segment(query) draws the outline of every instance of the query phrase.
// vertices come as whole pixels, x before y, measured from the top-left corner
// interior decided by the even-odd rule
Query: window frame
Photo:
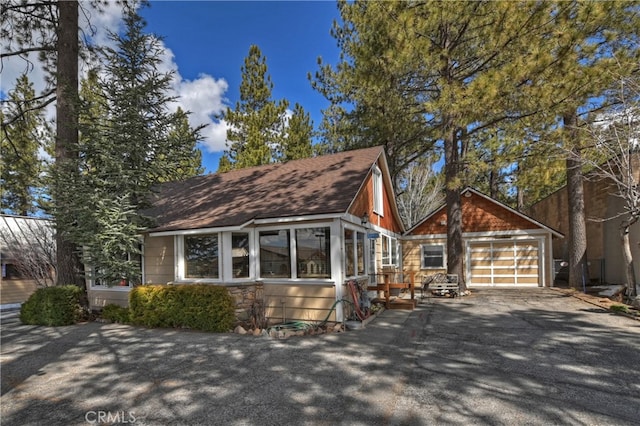
[[[427,269],[431,270],[436,269],[441,269],[445,268],[446,262],[446,248],[444,243],[431,243],[427,244],[420,244],[420,265],[421,269]],[[433,248],[438,246],[441,250],[441,255],[442,263],[438,266],[427,266],[425,263],[425,249],[429,248]],[[441,256],[439,256],[428,256],[435,259]]]
[[[334,244],[334,224],[331,222],[322,222],[313,223],[304,223],[295,225],[291,224],[285,224],[255,228],[255,246],[256,256],[255,260],[256,270],[256,279],[267,282],[272,281],[292,281],[305,283],[310,282],[314,283],[319,282],[332,282],[334,277],[332,248]],[[298,270],[298,260],[296,234],[297,230],[302,229],[314,229],[317,228],[329,228],[329,235],[325,243],[329,245],[327,250],[330,255],[327,260],[330,273],[328,278],[322,278],[318,277],[308,278],[300,277]],[[259,236],[261,231],[279,231],[284,230],[289,231],[290,263],[290,277],[282,278],[266,276],[262,276],[260,253],[260,238]]]
[[[194,281],[220,281],[222,278],[222,262],[221,258],[222,246],[222,242],[221,233],[205,233],[201,234],[187,235],[183,236],[183,245],[182,256],[184,264],[183,265],[182,275],[185,280]],[[187,276],[188,268],[186,256],[187,246],[187,238],[203,238],[206,237],[216,237],[217,253],[217,276],[193,277]]]
[[[96,268],[89,264],[85,269],[85,273],[89,275],[88,278],[91,290],[125,291],[131,290],[135,285],[130,280],[121,280],[120,284],[111,286],[97,282],[95,275]],[[144,244],[140,243],[139,245],[140,253],[135,255],[139,258],[137,260],[139,264],[141,283],[144,283]],[[127,253],[127,260],[132,261],[132,253]],[[126,284],[121,283],[125,281]]]
[[[380,169],[377,165],[374,165],[372,170],[373,192],[373,213],[377,214],[382,217],[384,217],[383,187],[382,173]]]
[[[327,225],[328,226],[317,226],[297,227],[293,229],[293,237],[295,240],[294,260],[296,267],[296,278],[305,280],[314,279],[319,279],[323,280],[332,278],[331,251],[331,227]],[[319,231],[324,233],[322,237],[324,241],[324,249],[322,248],[323,243],[320,239],[318,245],[319,243],[318,253],[325,256],[324,265],[325,272],[321,274],[319,271],[318,276],[303,276],[299,266],[303,264],[300,258],[300,245],[298,239],[298,231],[307,230],[313,231],[314,235],[320,238],[320,235],[316,235]],[[304,275],[309,275],[306,271]]]
[[[366,233],[365,231],[345,226],[342,231],[344,260],[343,261],[344,275],[347,279],[365,276],[367,275],[367,270],[370,269],[369,262],[367,258],[369,251],[367,247],[367,242]],[[346,232],[351,232],[353,235],[351,244],[348,244],[348,240],[346,236]],[[352,274],[349,270],[349,259],[352,258],[353,269]],[[349,246],[352,245],[351,250],[351,255],[349,255]],[[359,266],[360,261],[362,261],[362,270]]]
[[[292,233],[292,229],[288,227],[278,227],[269,229],[267,228],[256,230],[257,248],[258,257],[256,262],[257,270],[257,275],[259,279],[263,279],[269,280],[273,279],[288,280],[293,278],[295,265],[293,263]],[[263,276],[263,272],[262,245],[260,241],[263,233],[274,232],[275,231],[279,233],[284,231],[287,235],[287,240],[288,264],[284,264],[288,272],[288,276],[279,276],[275,275],[267,276]]]
[[[398,239],[389,235],[384,235],[384,233],[381,237],[381,264],[383,267],[388,266],[398,266],[399,262],[399,246]],[[385,257],[385,245],[387,254]]]

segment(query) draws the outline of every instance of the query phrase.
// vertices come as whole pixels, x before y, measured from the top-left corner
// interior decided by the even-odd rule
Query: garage
[[[491,241],[468,241],[467,256],[468,280],[467,284],[471,286],[536,286],[541,285],[540,276],[540,245],[538,240],[495,240]]]
[[[553,284],[553,260],[551,247],[553,238],[563,238],[562,234],[508,206],[471,188],[467,188],[461,193],[462,255],[464,266],[462,279],[468,287],[498,287],[505,288],[549,286]],[[447,242],[448,222],[446,205],[443,204],[407,231],[402,240],[402,250],[403,268],[418,277],[447,272],[448,264]]]

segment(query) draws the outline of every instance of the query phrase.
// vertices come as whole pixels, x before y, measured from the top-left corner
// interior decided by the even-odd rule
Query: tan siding
[[[420,246],[423,244],[433,245],[438,244],[445,246],[445,254],[446,252],[446,239],[421,239],[419,240],[406,240],[402,242],[403,266],[403,271],[409,274],[414,272],[416,284],[420,283],[423,276],[430,275],[440,272],[446,272],[446,269],[421,269],[421,250]]]
[[[0,304],[12,304],[25,302],[33,292],[37,289],[37,283],[33,280],[14,280],[2,279],[0,283]]]
[[[283,321],[321,321],[326,318],[335,301],[335,288],[333,284],[327,285],[265,284],[264,283],[265,310],[266,316],[270,319],[270,323],[278,323]],[[329,319],[331,321],[336,321],[334,309]]]
[[[174,264],[174,236],[152,237],[145,237],[145,245],[144,249],[145,253],[145,284],[165,284],[174,281],[174,275],[175,271]]]
[[[616,189],[610,180],[585,180],[584,185],[586,224],[587,246],[587,258],[589,262],[589,274],[591,280],[598,281],[601,277],[601,260],[604,259],[604,278],[607,283],[622,283],[624,279],[619,262],[622,256],[620,240],[617,236],[620,219],[602,221],[602,219],[615,218],[623,211],[623,207],[619,204],[619,200],[615,195]],[[544,223],[565,234],[565,239],[554,239],[552,245],[553,257],[557,259],[567,259],[569,238],[568,205],[567,189],[566,186],[530,207],[529,214],[537,220]],[[640,278],[640,271],[636,270],[636,274]],[[636,261],[636,265],[640,265],[640,261]],[[640,159],[639,155],[636,160]]]

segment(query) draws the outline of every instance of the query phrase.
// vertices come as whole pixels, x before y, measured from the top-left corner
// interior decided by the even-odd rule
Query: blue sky
[[[189,118],[192,125],[207,124],[200,147],[203,153],[203,164],[208,172],[216,172],[219,158],[225,148],[226,122],[214,119],[229,106],[233,108],[238,100],[242,66],[252,44],[258,45],[267,61],[268,71],[274,84],[272,95],[275,100],[287,99],[292,107],[297,101],[309,113],[316,127],[321,123],[321,110],[328,106],[327,100],[312,89],[306,74],[318,71],[317,59],[320,55],[325,63],[336,64],[340,52],[330,32],[334,20],[340,17],[335,1],[172,1],[152,0],[150,6],[138,11],[147,21],[146,31],[163,37],[165,52],[160,70],[175,72],[175,80],[170,94],[179,98],[175,106],[192,112]],[[115,1],[107,1],[100,12],[94,10],[91,0],[81,0],[80,25],[83,34],[90,34],[94,44],[114,46],[107,33],[122,30],[122,7]],[[27,55],[29,62],[16,57],[3,60],[0,78],[0,99],[4,99],[13,88],[18,77],[28,67],[28,76],[38,94],[45,90],[46,71],[40,66],[36,53]],[[56,108],[53,103],[46,108],[46,119],[54,121]],[[80,62],[80,78],[84,77],[91,66]],[[0,40],[1,45],[11,47],[12,40]]]
[[[292,107],[298,101],[310,114],[316,127],[320,124],[321,110],[329,106],[325,98],[312,89],[306,74],[318,70],[317,59],[320,55],[325,62],[336,64],[339,53],[335,40],[330,34],[333,21],[340,16],[335,1],[263,1],[259,2],[239,1],[152,1],[150,7],[141,10],[141,15],[146,19],[148,31],[164,37],[165,47],[172,52],[177,71],[184,82],[194,82],[210,76],[211,91],[217,91],[222,103],[217,109],[227,106],[233,107],[238,99],[242,65],[251,44],[258,45],[267,61],[268,71],[274,85],[273,99],[287,99]],[[203,163],[208,173],[216,170],[221,152],[220,141],[222,129],[218,129],[216,137],[209,128],[207,142],[202,145]],[[207,108],[185,101],[186,106],[196,113]],[[188,90],[181,90],[181,95],[190,97]],[[201,87],[199,95],[207,91],[206,86]],[[227,91],[222,90],[225,82]]]

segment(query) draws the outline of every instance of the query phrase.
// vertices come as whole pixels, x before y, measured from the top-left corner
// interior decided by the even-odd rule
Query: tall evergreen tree
[[[42,109],[32,109],[35,92],[27,76],[23,74],[17,80],[14,90],[10,93],[6,111],[0,111],[0,118],[5,122],[5,117],[10,124],[3,126],[0,136],[0,183],[2,193],[0,205],[4,212],[22,215],[29,215],[38,210],[37,192],[42,185],[41,175],[43,162],[39,157],[39,150],[44,149],[47,142],[48,130]]]
[[[224,172],[229,170],[267,164],[274,161],[282,144],[285,122],[285,113],[289,103],[285,100],[276,102],[271,99],[273,86],[271,79],[267,72],[266,58],[262,54],[258,46],[252,45],[241,69],[242,73],[242,81],[240,87],[240,100],[236,102],[235,109],[227,108],[223,116],[229,126],[227,133],[227,140],[228,144],[219,165],[219,171]]]
[[[640,54],[640,38],[637,30],[640,26],[640,10],[637,2],[583,2],[573,1],[555,3],[553,14],[555,31],[548,34],[546,40],[547,52],[543,57],[554,73],[545,79],[533,78],[533,82],[544,89],[539,92],[542,104],[547,114],[547,125],[550,129],[554,123],[563,123],[556,133],[558,143],[565,153],[568,199],[569,236],[568,241],[569,285],[582,290],[589,281],[587,250],[587,241],[583,177],[584,159],[592,155],[578,131],[583,124],[582,116],[605,106],[604,96],[615,81],[612,77],[621,65],[627,73],[636,72]]]
[[[313,153],[312,141],[313,133],[313,125],[309,115],[300,104],[296,103],[293,112],[286,125],[285,133],[281,143],[281,154],[278,159],[281,161],[287,161],[311,157]]]
[[[359,132],[361,141],[367,139],[366,132],[373,131],[381,138],[395,141],[387,146],[397,173],[398,166],[429,151],[437,144],[444,149],[447,214],[447,272],[463,276],[460,190],[466,185],[465,178],[470,159],[471,137],[501,122],[516,118],[522,111],[519,94],[527,95],[527,74],[544,71],[535,67],[523,53],[529,49],[532,37],[543,30],[549,17],[550,6],[545,3],[479,2],[357,2],[340,2],[343,25],[334,27],[334,33],[343,52],[343,58],[336,68],[323,67],[316,79],[320,89],[332,102],[335,111],[346,112],[347,119],[353,118],[355,125],[350,127]],[[390,121],[394,122],[399,131],[389,131],[394,125],[380,128]],[[356,105],[349,111],[349,102]]]
[[[33,109],[41,109],[54,102],[56,106],[56,128],[55,149],[53,150],[54,168],[68,168],[67,161],[75,161],[76,154],[72,149],[78,142],[77,114],[78,90],[78,64],[80,55],[78,11],[81,6],[77,0],[37,1],[6,0],[1,3],[0,14],[4,19],[0,34],[3,46],[0,58],[3,62],[6,58],[25,58],[28,71],[34,69],[29,54],[36,53],[44,71],[47,85],[43,91],[34,98]],[[62,230],[56,230],[56,249],[57,253],[56,278],[58,284],[83,284],[79,273],[81,268],[76,249]],[[51,178],[49,192],[53,205],[57,204],[57,210],[64,209],[64,205],[58,198],[66,182]],[[96,1],[91,3],[99,8],[100,2]],[[76,176],[68,176],[71,180]]]
[[[127,8],[124,17],[125,29],[122,35],[110,33],[116,48],[105,48],[101,52],[104,69],[90,77],[83,85],[82,137],[75,148],[79,159],[62,173],[59,178],[78,173],[79,177],[71,181],[63,195],[65,203],[73,215],[58,214],[59,225],[72,237],[74,242],[84,248],[85,262],[95,267],[95,278],[110,284],[126,280],[139,283],[141,273],[136,259],[139,254],[139,235],[148,223],[142,212],[147,205],[151,188],[159,182],[185,177],[199,172],[201,168],[195,144],[199,137],[199,129],[189,129],[184,111],[170,112],[169,107],[173,100],[168,94],[173,77],[172,73],[162,73],[157,70],[163,54],[161,42],[157,37],[143,32],[145,23],[133,8]]]

